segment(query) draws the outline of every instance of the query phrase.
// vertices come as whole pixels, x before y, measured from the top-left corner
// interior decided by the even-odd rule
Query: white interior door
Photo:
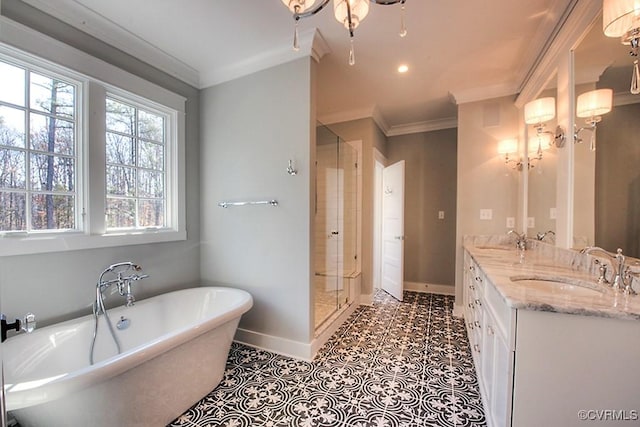
[[[382,289],[400,301],[403,300],[404,234],[404,192],[405,170],[405,161],[400,161],[384,169],[383,174],[382,231]]]

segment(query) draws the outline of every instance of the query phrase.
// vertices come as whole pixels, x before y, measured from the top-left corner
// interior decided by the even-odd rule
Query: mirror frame
[[[602,10],[601,1],[587,2],[574,1],[575,5],[569,14],[561,18],[561,26],[555,38],[542,55],[515,102],[516,107],[520,109],[521,126],[525,127],[524,122],[524,105],[537,97],[553,78],[557,75],[556,119],[558,124],[565,129],[574,129],[575,117],[574,51],[599,17]],[[573,144],[568,142],[563,148],[558,149],[556,187],[556,243],[558,247],[569,248],[573,247],[574,184],[574,153]],[[521,231],[526,231],[528,208],[527,202],[528,196],[528,180],[526,175],[521,181],[520,191],[523,195],[522,204]],[[526,128],[522,133],[526,136]]]

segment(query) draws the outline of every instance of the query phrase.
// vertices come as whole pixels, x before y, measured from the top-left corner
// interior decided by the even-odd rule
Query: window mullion
[[[25,68],[25,133],[24,137],[25,149],[25,159],[26,163],[25,168],[25,221],[26,231],[29,232],[33,230],[32,225],[32,219],[31,215],[32,209],[32,192],[33,190],[31,184],[31,158],[32,154],[31,150],[30,119],[30,98],[31,76],[31,72],[29,68]]]
[[[86,101],[85,116],[91,119],[85,121],[85,134],[89,143],[84,143],[85,151],[84,156],[86,168],[85,175],[87,184],[84,190],[86,210],[85,221],[88,233],[92,235],[103,235],[106,231],[106,150],[106,89],[101,85],[91,81],[87,86],[85,97]]]

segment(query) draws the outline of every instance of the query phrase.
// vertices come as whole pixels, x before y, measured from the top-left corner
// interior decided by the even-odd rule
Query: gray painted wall
[[[142,265],[151,278],[136,284],[136,296],[141,298],[196,284],[200,281],[199,220],[199,94],[198,90],[106,44],[16,0],[3,0],[1,13],[5,16],[174,92],[187,98],[186,107],[186,203],[187,231],[188,237],[186,241],[45,254],[29,256],[0,257],[0,297],[2,311],[10,317],[19,316],[30,310],[38,315],[39,326],[89,313],[89,307],[94,296],[96,279],[104,267],[114,262],[131,259]],[[119,297],[109,299],[109,305],[122,303]]]
[[[240,329],[300,343],[310,343],[312,334],[310,299],[312,240],[311,194],[315,156],[315,130],[313,80],[315,64],[310,58],[304,58],[206,89],[201,92],[201,201],[202,205],[201,254],[201,276],[206,282],[225,283],[249,291],[254,299],[254,308],[242,317]],[[279,207],[251,206],[223,209],[216,206],[220,200],[259,200],[278,199]],[[286,174],[288,159],[293,159],[298,170],[296,177]]]
[[[458,109],[457,205],[456,246],[456,303],[462,304],[462,282],[463,260],[462,240],[464,235],[480,235],[503,234],[507,232],[506,217],[517,217],[518,213],[519,185],[520,173],[511,173],[505,168],[503,156],[497,153],[497,147],[500,140],[517,138],[519,134],[519,112],[515,105],[511,96],[491,100],[461,104]],[[493,209],[493,220],[479,220],[480,209]]]
[[[595,153],[590,153],[595,159],[595,244],[613,252],[620,246],[625,254],[636,258],[640,257],[640,167],[640,146],[639,142],[640,128],[640,103],[613,107],[611,112],[605,115],[597,128],[597,147]],[[589,132],[583,132],[586,139],[590,137]]]
[[[405,236],[404,281],[454,286],[455,280],[456,204],[456,184],[457,128],[399,136],[389,138],[387,146],[387,157],[390,164],[405,159]],[[445,211],[445,219],[438,219],[438,211]]]
[[[386,137],[371,118],[327,125],[330,129],[346,141],[362,140],[362,219],[362,250],[361,261],[362,271],[361,294],[368,295],[373,294],[373,235],[371,231],[373,227],[374,159],[373,148],[377,149],[386,157],[387,147]]]

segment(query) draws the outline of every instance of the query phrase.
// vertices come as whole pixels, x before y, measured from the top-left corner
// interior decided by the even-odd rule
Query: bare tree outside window
[[[0,97],[0,231],[64,230],[76,228],[76,169],[77,165],[76,142],[76,85],[54,77],[48,76],[6,63],[0,62],[0,70],[3,74],[2,93]]]
[[[146,110],[142,107],[111,98],[107,98],[106,109],[106,148],[107,228],[164,227],[166,206],[165,197],[165,116]]]

